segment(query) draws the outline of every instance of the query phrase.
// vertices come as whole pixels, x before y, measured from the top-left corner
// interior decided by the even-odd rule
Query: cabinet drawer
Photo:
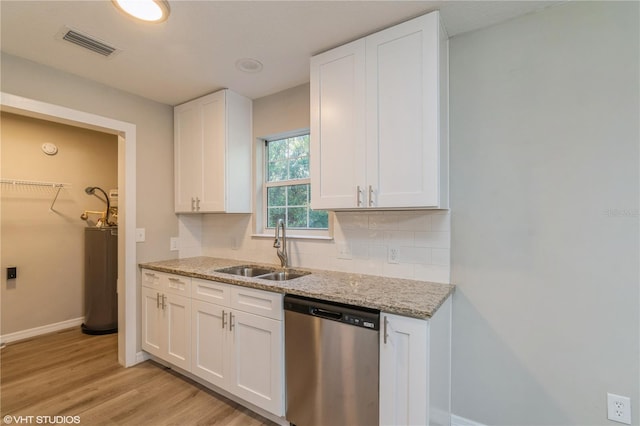
[[[278,320],[283,319],[283,296],[282,294],[247,288],[234,287],[231,291],[231,307],[242,311]]]
[[[227,284],[211,281],[195,278],[193,277],[191,287],[191,298],[223,306],[230,306],[230,298],[231,286]]]
[[[162,278],[163,284],[162,289],[166,292],[172,294],[190,297],[191,278],[183,276],[170,274],[163,274]]]
[[[160,290],[162,285],[161,278],[163,274],[158,272],[146,269],[142,269],[142,286],[158,290]]]

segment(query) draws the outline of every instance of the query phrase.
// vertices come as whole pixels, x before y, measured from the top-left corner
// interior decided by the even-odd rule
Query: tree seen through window
[[[309,133],[298,136],[290,137],[266,142],[266,168],[265,185],[267,193],[267,203],[266,228],[275,228],[279,219],[284,219],[288,228],[301,229],[328,229],[328,215],[326,211],[318,211],[310,209],[309,153]]]

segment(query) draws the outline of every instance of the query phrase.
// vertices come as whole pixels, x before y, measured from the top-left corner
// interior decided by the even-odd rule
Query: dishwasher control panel
[[[284,299],[284,309],[290,311],[313,316],[328,320],[336,321],[358,327],[379,331],[379,323],[380,311],[374,309],[361,307],[339,303],[293,295],[286,295]]]

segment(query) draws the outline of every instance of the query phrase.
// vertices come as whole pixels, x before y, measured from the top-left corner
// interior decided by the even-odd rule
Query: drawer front
[[[190,297],[191,278],[183,276],[170,274],[163,274],[162,278],[163,284],[162,290],[167,293],[184,296],[185,297]]]
[[[283,316],[283,296],[282,294],[253,289],[238,287],[234,287],[231,291],[231,307],[238,310],[278,320],[282,320]]]
[[[195,278],[193,278],[191,285],[191,298],[227,307],[230,307],[230,300],[231,286],[227,284],[211,281]]]
[[[155,271],[146,269],[142,269],[142,286],[145,287],[160,290],[162,286],[162,282],[161,277],[165,274]]]

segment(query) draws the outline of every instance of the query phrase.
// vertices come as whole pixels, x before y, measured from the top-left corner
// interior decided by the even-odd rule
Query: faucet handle
[[[280,240],[277,237],[274,241],[273,247],[279,249],[281,246]]]

